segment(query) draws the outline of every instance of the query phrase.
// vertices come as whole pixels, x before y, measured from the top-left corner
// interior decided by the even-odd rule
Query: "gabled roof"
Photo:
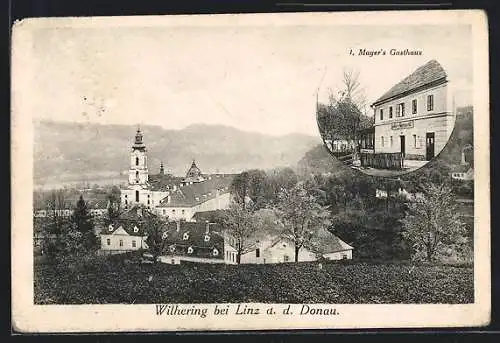
[[[215,198],[219,194],[229,193],[229,188],[233,179],[234,175],[215,175],[202,182],[189,184],[177,187],[176,191],[172,190],[169,197],[165,197],[157,207],[192,207]]]
[[[178,185],[182,182],[183,178],[181,177],[174,176],[170,174],[155,174],[148,176],[148,182],[152,191],[167,191],[172,189]]]
[[[390,99],[405,95],[415,90],[430,84],[433,84],[441,80],[446,80],[447,74],[440,64],[436,60],[432,60],[418,68],[412,73],[401,81],[395,85],[374,102],[373,105],[376,105]]]
[[[313,252],[319,253],[323,255],[326,254],[345,251],[354,249],[353,247],[343,241],[338,237],[325,229],[320,229],[316,234],[315,238],[311,239],[313,240],[307,244],[304,244],[304,248],[305,248]],[[277,235],[266,240],[267,245],[262,248],[272,247],[283,242],[286,242],[290,244],[294,244],[289,238]],[[256,250],[254,248],[249,251]]]
[[[223,247],[224,241],[219,225],[214,223],[189,222],[182,221],[178,222],[170,222],[167,227],[167,235],[166,239],[169,244],[175,244],[184,246],[203,247],[209,248],[215,246]],[[207,225],[209,225],[208,234],[207,233]],[[179,225],[179,230],[177,230],[177,225]],[[183,238],[187,236],[187,240]]]
[[[210,223],[182,222],[170,222],[167,229],[164,233],[167,246],[167,250],[166,254],[173,255],[183,255],[197,257],[224,259],[224,238],[217,224]],[[214,250],[218,253],[214,255]],[[207,233],[207,225],[209,226]]]
[[[318,252],[322,254],[326,254],[345,251],[349,250],[353,250],[354,248],[342,240],[337,236],[325,229],[320,229],[311,243],[310,249]]]
[[[100,234],[103,235],[126,235],[142,237],[146,236],[146,231],[144,227],[138,223],[134,223],[120,222],[119,220],[103,228]]]
[[[458,165],[453,167],[452,166],[451,173],[464,173],[472,169],[470,165],[466,164],[467,165]]]
[[[103,229],[102,233],[107,235],[112,234],[121,227],[125,230],[127,234],[134,236],[146,236],[146,229],[144,226],[145,221],[154,215],[139,205],[136,205],[121,213],[118,218],[109,225]]]

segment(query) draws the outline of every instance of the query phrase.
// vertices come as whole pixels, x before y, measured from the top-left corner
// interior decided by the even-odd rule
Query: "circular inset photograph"
[[[368,100],[357,70],[345,68],[341,77],[341,87],[337,90],[328,89],[326,100],[317,102],[317,123],[324,144],[332,156],[352,168],[372,176],[391,177],[408,173],[419,169],[435,158],[443,149],[449,140],[454,128],[456,114],[453,88],[446,70],[437,60],[432,59],[403,74],[399,72],[394,77],[389,69],[384,73],[385,85],[388,78],[393,80],[392,86],[372,92],[373,98]],[[380,78],[379,72],[373,74]]]

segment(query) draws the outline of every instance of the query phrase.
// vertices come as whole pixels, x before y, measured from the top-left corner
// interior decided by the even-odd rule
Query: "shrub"
[[[35,304],[92,304],[115,303],[133,304],[167,302],[171,303],[250,302],[278,303],[470,303],[474,301],[473,270],[469,265],[452,265],[423,263],[416,265],[406,262],[390,263],[378,261],[374,263],[351,261],[353,260],[323,262],[320,270],[317,262],[268,265],[225,265],[183,264],[179,265],[127,263],[141,258],[139,253],[109,256],[93,256],[82,259],[73,258],[54,264],[35,264]]]

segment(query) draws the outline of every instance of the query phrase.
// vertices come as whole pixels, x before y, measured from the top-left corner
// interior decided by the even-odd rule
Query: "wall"
[[[161,262],[164,263],[172,264],[172,260],[174,260],[174,264],[179,264],[183,262],[207,263],[212,264],[223,264],[225,260],[219,259],[215,259],[194,257],[180,256],[171,256],[167,255],[165,256],[161,256],[157,259]]]
[[[219,209],[225,209],[229,208],[230,200],[230,193],[228,192],[226,193],[220,194],[216,197],[215,198],[202,203],[194,207],[192,211],[197,212],[211,211]]]
[[[343,256],[345,255],[347,259],[352,259],[352,250],[346,250],[348,251],[330,253],[328,254],[324,254],[324,256],[326,259],[333,260],[340,260],[344,258]]]
[[[130,189],[121,190],[121,201],[123,209],[129,209],[135,205],[140,203],[146,206],[150,206],[150,208],[154,208],[152,201],[152,193],[149,189],[145,189],[141,186],[131,186]],[[136,191],[139,191],[139,202],[136,202]],[[126,205],[125,200],[128,200]],[[151,202],[148,204],[148,200]]]
[[[401,152],[400,140],[400,136],[404,134],[406,143],[406,159],[424,159],[426,151],[425,141],[427,132],[435,132],[435,156],[439,153],[446,143],[453,129],[454,121],[452,110],[452,102],[451,85],[449,84],[443,84],[411,94],[401,98],[389,101],[381,105],[375,106],[375,153],[388,152]],[[413,121],[413,128],[405,128],[391,129],[392,123],[408,123]],[[397,105],[401,103],[405,103],[405,117],[396,117]],[[427,112],[427,95],[434,95],[433,110]],[[417,99],[417,113],[412,115],[412,100]],[[393,116],[391,120],[389,117],[389,107],[393,107]],[[384,113],[383,120],[380,120],[380,110],[383,109]],[[413,135],[416,135],[417,141],[417,147],[414,146],[414,140]],[[393,143],[391,147],[390,140],[391,135],[393,138]],[[386,143],[382,146],[382,135]]]
[[[252,251],[242,256],[241,263],[250,264],[285,263],[285,256],[288,256],[288,262],[295,262],[295,249],[293,244],[282,242],[280,242],[273,246],[263,244],[261,249],[259,258],[256,257],[256,252]],[[317,259],[315,254],[311,252],[304,248],[299,250],[299,262],[311,261],[315,261]]]
[[[129,182],[129,184],[145,184],[148,180],[147,158],[146,153],[138,150],[133,150],[130,156]],[[136,171],[138,172],[139,178],[137,183],[136,175]],[[136,165],[136,158],[140,159],[139,160],[139,165]]]
[[[141,243],[144,249],[143,239],[146,239],[140,236],[120,235],[107,235],[101,234],[101,250],[124,250],[126,251],[137,250],[141,248]],[[136,241],[136,247],[132,247],[132,241]],[[123,240],[123,246],[119,245],[120,240]],[[107,244],[107,239],[110,239],[110,245]]]
[[[191,220],[194,214],[193,208],[187,207],[161,207],[156,209],[158,215],[163,216],[168,216],[169,220],[178,220],[183,219],[187,221]]]

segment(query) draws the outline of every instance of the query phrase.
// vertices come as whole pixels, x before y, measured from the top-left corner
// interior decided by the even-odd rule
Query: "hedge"
[[[164,303],[237,303],[244,302],[289,303],[442,303],[450,304],[474,302],[473,269],[467,266],[427,265],[415,265],[399,263],[323,263],[321,269],[318,263],[292,263],[272,265],[222,265],[184,264],[178,265],[137,263],[137,259],[112,256],[95,258],[92,263],[75,261],[55,264],[35,264],[35,278],[34,287],[36,304],[94,304],[117,303],[129,304]]]

